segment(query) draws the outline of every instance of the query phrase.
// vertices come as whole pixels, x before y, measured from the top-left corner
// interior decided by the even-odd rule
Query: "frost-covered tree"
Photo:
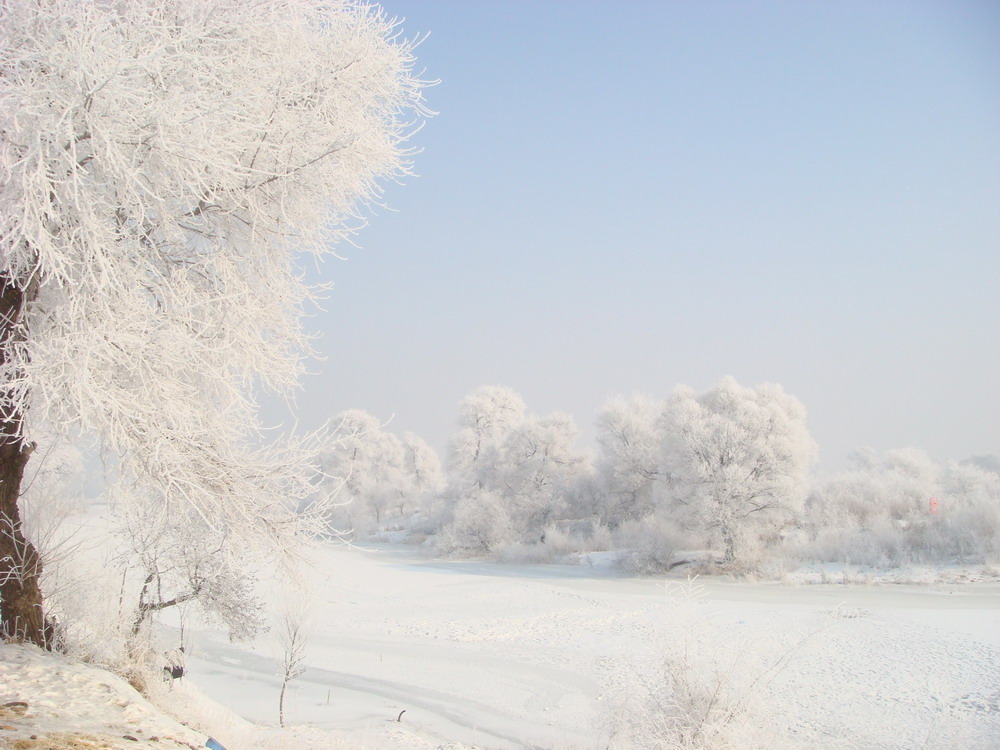
[[[336,499],[351,527],[366,526],[371,522],[380,523],[388,510],[408,491],[411,481],[405,466],[406,456],[404,445],[394,434],[384,431],[381,422],[373,415],[357,408],[340,413],[335,419],[334,441],[320,455],[320,466],[325,477],[326,490],[336,492]]]
[[[493,483],[493,473],[499,447],[510,432],[524,422],[526,406],[522,398],[510,388],[499,386],[484,386],[477,389],[463,399],[460,406],[459,429],[450,446],[448,472],[453,484],[458,483],[464,490]]]
[[[497,492],[477,487],[468,494],[455,499],[451,512],[451,520],[439,532],[437,540],[439,547],[449,553],[463,555],[480,555],[520,540],[521,529],[512,516],[506,498]]]
[[[94,0],[13,0],[0,6],[0,622],[4,636],[44,642],[39,556],[22,528],[17,500],[38,424],[93,432],[119,461],[121,474],[164,505],[262,554],[293,549],[298,502],[311,491],[311,447],[292,442],[281,449],[262,448],[253,395],[260,387],[287,393],[297,382],[308,347],[299,318],[315,291],[303,283],[299,258],[324,255],[361,224],[360,208],[379,195],[379,181],[407,172],[405,139],[423,113],[420,82],[412,73],[412,47],[378,8],[349,0]]]
[[[459,431],[452,443],[448,490],[454,503],[454,521],[444,534],[449,548],[480,552],[487,551],[501,544],[519,541],[539,541],[548,522],[559,515],[581,478],[589,472],[589,463],[573,449],[578,431],[572,419],[566,415],[555,414],[542,418],[526,414],[524,401],[511,389],[495,386],[487,386],[476,390],[462,401]]]
[[[112,527],[115,535],[122,543],[117,565],[123,570],[121,613],[129,622],[128,645],[138,657],[151,635],[149,629],[155,614],[173,608],[193,604],[205,618],[226,628],[232,640],[244,640],[254,637],[262,626],[264,607],[254,593],[260,561],[229,549],[231,545],[239,546],[239,540],[230,540],[227,530],[208,526],[189,516],[195,511],[181,507],[168,508],[156,495],[139,504],[133,496],[123,497]]]
[[[285,727],[285,697],[291,682],[306,673],[307,646],[310,635],[306,612],[300,602],[286,608],[278,635],[281,651],[279,665],[282,682],[279,694],[279,726]]]
[[[974,464],[948,463],[942,473],[941,482],[942,492],[929,523],[936,532],[936,545],[927,544],[928,551],[939,557],[946,556],[956,558],[961,562],[973,558],[992,563],[1000,562],[1000,474],[990,469]]]
[[[402,520],[430,502],[442,489],[445,481],[438,455],[424,440],[409,432],[401,439],[384,429],[378,418],[362,410],[352,409],[337,415],[331,442],[320,454],[320,466],[323,476],[318,494],[332,496],[338,508],[331,522],[342,531],[362,531],[381,524],[395,514]]]
[[[597,490],[600,506],[597,510],[603,522],[612,527],[647,517],[655,509],[664,477],[662,450],[663,430],[660,421],[664,404],[641,396],[635,396],[629,399],[618,397],[609,400],[598,415],[597,426]]]
[[[888,451],[881,456],[869,448],[853,452],[848,470],[820,481],[806,502],[807,543],[798,553],[802,557],[854,562],[884,567],[913,562],[990,562],[1000,556],[1000,476],[970,463],[938,464],[922,450],[909,448]]]
[[[404,462],[405,472],[409,480],[408,500],[425,509],[445,489],[446,477],[438,454],[427,442],[415,434],[408,432],[401,437],[404,453]],[[404,510],[401,506],[399,514],[404,515]]]
[[[564,414],[557,413],[546,417],[529,417],[516,429],[511,431],[499,447],[492,489],[506,497],[510,513],[517,519],[528,537],[540,538],[548,521],[561,516],[571,493],[575,490],[578,482],[589,470],[589,462],[574,449],[578,431],[572,418]]]
[[[665,466],[670,473],[671,492],[700,527],[719,536],[724,547],[724,562],[735,562],[748,538],[802,505],[808,471],[816,456],[816,447],[806,428],[804,405],[777,385],[766,384],[755,389],[741,386],[729,376],[703,395],[680,386],[669,400],[663,418]]]
[[[853,452],[849,459],[849,470],[831,478],[819,488],[816,497],[809,501],[830,515],[830,524],[838,524],[847,517],[864,522],[870,518],[883,517],[898,521],[907,519],[916,513],[926,512],[930,498],[939,493],[940,468],[925,451],[914,448],[888,450],[882,457],[870,449],[860,449]]]
[[[1000,475],[1000,456],[993,454],[978,454],[972,456],[961,463],[974,466],[982,470],[990,472],[995,474]]]

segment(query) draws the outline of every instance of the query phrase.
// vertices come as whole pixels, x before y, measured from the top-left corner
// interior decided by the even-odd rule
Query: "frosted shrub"
[[[437,538],[437,547],[440,552],[460,556],[482,556],[502,545],[508,545],[520,539],[520,531],[505,506],[504,499],[495,493],[483,490],[459,499],[456,503],[452,521],[442,529]]]
[[[970,547],[981,556],[985,563],[1000,564],[1000,501],[995,500],[988,505],[984,504],[969,510],[965,527],[978,531]]]
[[[599,522],[572,521],[550,523],[545,529],[539,541],[534,543],[516,543],[496,549],[494,557],[498,562],[528,564],[575,562],[578,556],[591,552],[609,550],[612,546],[612,535],[608,528]]]
[[[870,520],[867,525],[852,525],[842,529],[835,529],[831,537],[836,541],[832,544],[828,542],[825,558],[830,561],[847,561],[855,564],[881,568],[894,567],[911,561],[905,538],[906,527],[899,521],[882,517]]]
[[[907,542],[913,558],[917,560],[952,560],[962,563],[972,562],[979,563],[996,562],[1000,557],[1000,501],[989,505],[985,503],[971,503],[953,510],[946,509],[936,516],[919,523],[913,523],[907,530]]]
[[[946,536],[951,538],[955,546],[953,554],[958,557],[969,557],[989,563],[1000,562],[1000,473],[969,464],[949,464],[942,481],[944,493],[940,510]]]
[[[653,515],[638,521],[627,521],[620,526],[614,535],[615,546],[623,552],[620,561],[622,568],[631,573],[642,574],[662,572],[668,570],[674,562],[674,552],[682,542],[684,535],[674,523],[658,516]]]
[[[1000,476],[974,466],[955,464],[939,467],[921,452],[912,450],[890,451],[881,462],[871,453],[864,454],[852,470],[829,480],[817,488],[807,503],[806,518],[811,535],[811,541],[793,552],[799,556],[831,561],[845,561],[878,567],[891,567],[909,563],[938,562],[980,563],[996,560],[1000,549]]]
[[[765,706],[734,681],[731,673],[703,664],[684,656],[667,658],[663,665],[662,684],[651,689],[645,704],[633,712],[630,747],[652,750],[740,750],[776,747],[773,729],[767,726]]]
[[[594,551],[604,551],[614,549],[614,538],[612,532],[608,527],[603,524],[595,527],[593,538],[595,543]]]
[[[588,520],[578,521],[568,521],[552,524],[548,533],[556,533],[555,542],[559,544],[559,535],[562,534],[568,537],[566,543],[574,548],[572,552],[604,552],[615,548],[615,532],[598,518]]]
[[[753,663],[750,658],[751,650],[724,638],[724,629],[715,626],[700,600],[702,590],[690,579],[686,584],[674,584],[668,588],[668,620],[658,667],[626,696],[626,707],[618,720],[611,747],[620,750],[639,748],[646,750],[729,750],[776,749],[790,746],[786,734],[772,722],[764,694],[767,684],[787,660],[789,654],[782,655],[769,667]]]
[[[110,566],[91,565],[78,559],[74,568],[61,568],[58,573],[56,591],[47,597],[50,616],[59,622],[57,647],[61,651],[77,659],[110,667],[120,671],[129,661],[127,645],[131,628],[130,619],[123,610],[121,599],[121,572]]]
[[[599,522],[581,521],[560,521],[550,523],[544,530],[543,543],[558,553],[564,555],[578,554],[593,551],[603,551],[611,548],[611,532],[606,526]]]
[[[512,544],[500,547],[495,550],[493,557],[496,562],[517,565],[532,565],[556,563],[561,562],[565,556],[552,546],[542,543],[529,544],[517,542]]]
[[[407,531],[405,542],[412,544],[420,544],[432,538],[446,525],[453,519],[453,509],[447,498],[441,493],[426,493],[416,498],[420,509],[406,520],[404,525]]]

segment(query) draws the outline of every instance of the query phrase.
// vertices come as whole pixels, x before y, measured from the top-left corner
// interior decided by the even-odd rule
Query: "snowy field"
[[[799,585],[702,580],[698,597],[684,592],[682,582],[622,577],[602,566],[519,566],[427,560],[408,547],[384,545],[363,550],[340,548],[324,551],[314,573],[320,604],[313,615],[306,673],[294,683],[285,707],[288,724],[308,724],[371,748],[475,747],[482,748],[604,748],[625,741],[624,727],[655,692],[662,660],[684,643],[698,670],[717,672],[727,691],[752,696],[761,720],[787,732],[794,745],[806,747],[995,749],[1000,746],[1000,587],[995,583],[919,586],[893,585]],[[253,722],[276,723],[278,687],[274,632],[251,646],[230,644],[222,632],[192,632],[188,682]]]

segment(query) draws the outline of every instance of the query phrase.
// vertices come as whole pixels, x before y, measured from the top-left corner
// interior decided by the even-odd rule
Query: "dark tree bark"
[[[36,548],[24,535],[19,505],[25,468],[33,448],[22,437],[23,411],[10,393],[10,383],[0,383],[0,638],[30,642],[44,647],[49,646],[44,616],[40,580],[42,564]],[[5,363],[11,348],[24,340],[24,331],[20,324],[29,293],[5,276],[0,276],[0,363]]]

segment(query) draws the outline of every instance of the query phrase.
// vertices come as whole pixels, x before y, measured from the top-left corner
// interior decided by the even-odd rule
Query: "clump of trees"
[[[972,462],[938,464],[922,451],[915,449],[891,450],[880,456],[869,450],[855,452],[848,470],[819,483],[806,501],[800,540],[795,551],[799,556],[882,567],[943,561],[974,562],[1000,561],[1000,473]]]
[[[444,474],[436,452],[418,436],[406,432],[401,438],[386,430],[377,417],[361,410],[347,410],[336,417],[332,441],[319,455],[319,465],[323,476],[318,493],[321,498],[333,497],[337,507],[330,512],[329,522],[333,530],[345,535],[368,534],[378,530],[413,522],[415,514],[429,510],[445,484]]]
[[[521,397],[508,388],[486,385],[466,397],[460,407],[460,427],[451,445],[447,488],[452,518],[441,531],[441,546],[447,550],[481,554],[509,544],[544,541],[547,526],[555,519],[565,518],[582,480],[589,474],[589,465],[585,457],[575,451],[576,427],[571,417],[558,413],[542,417],[529,414]]]
[[[715,550],[717,563],[732,569],[755,568],[772,556],[883,565],[946,560],[981,562],[1000,559],[1000,475],[990,457],[940,466],[918,449],[855,453],[849,471],[820,480],[810,475],[818,450],[806,427],[806,411],[800,401],[773,383],[750,388],[726,377],[702,394],[681,386],[664,402],[640,396],[610,398],[598,414],[597,452],[593,463],[575,447],[576,429],[568,415],[533,416],[520,396],[509,388],[485,385],[463,398],[444,473],[428,445],[420,443],[435,480],[414,494],[412,472],[402,468],[401,445],[414,443],[412,436],[402,441],[382,431],[374,417],[353,411],[341,416],[343,438],[322,468],[344,484],[340,494],[353,528],[366,531],[392,526],[419,530],[418,539],[431,535],[437,551],[458,555],[488,555],[501,560],[547,561],[583,551],[615,549],[622,565],[636,572],[661,571],[688,559],[680,550]]]

